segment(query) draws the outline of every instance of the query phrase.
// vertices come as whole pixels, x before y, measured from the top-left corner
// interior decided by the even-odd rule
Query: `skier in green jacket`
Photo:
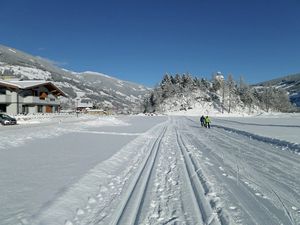
[[[207,115],[205,118],[205,126],[206,128],[210,128],[210,125],[211,121],[209,117]]]

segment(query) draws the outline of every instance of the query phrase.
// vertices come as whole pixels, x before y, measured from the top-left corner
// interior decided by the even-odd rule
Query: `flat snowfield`
[[[269,119],[260,117],[238,118],[229,118],[213,117],[211,129],[202,128],[197,117],[177,116],[139,116],[88,118],[50,121],[46,123],[24,124],[18,126],[0,127],[1,140],[0,145],[0,225],[118,225],[136,224],[221,225],[239,224],[248,225],[300,225],[300,117],[296,115]]]

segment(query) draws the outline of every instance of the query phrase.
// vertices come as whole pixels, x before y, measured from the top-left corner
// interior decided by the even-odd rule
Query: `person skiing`
[[[205,118],[205,126],[206,128],[210,128],[210,125],[211,121],[209,117],[207,115]]]
[[[202,115],[200,119],[201,125],[201,127],[203,127],[205,123],[205,117]]]

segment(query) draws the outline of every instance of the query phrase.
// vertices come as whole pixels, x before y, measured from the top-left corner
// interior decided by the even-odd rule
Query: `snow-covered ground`
[[[300,224],[300,157],[299,152],[300,116],[296,114],[284,115],[262,115],[254,117],[222,117],[212,116],[212,129],[201,128],[198,117],[182,116],[149,116],[103,117],[74,116],[22,119],[19,126],[0,127],[0,225],[47,224],[51,225],[146,224],[232,224],[295,225]]]
[[[231,128],[241,130],[264,137],[274,138],[280,140],[300,144],[300,135],[299,131],[300,125],[300,113],[282,114],[274,114],[266,114],[258,115],[254,117],[214,117],[214,124],[228,128]]]

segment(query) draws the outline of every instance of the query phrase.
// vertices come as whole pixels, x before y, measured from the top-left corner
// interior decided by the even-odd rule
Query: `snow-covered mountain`
[[[285,90],[289,93],[290,101],[298,107],[300,107],[300,73],[298,73],[296,74],[285,76],[268,81],[262,82],[256,85],[257,86],[270,86],[283,88]]]
[[[97,105],[102,108],[108,108],[118,112],[124,112],[139,111],[140,103],[149,89],[141,85],[126,81],[121,80],[101,73],[87,71],[79,73],[60,68],[50,61],[40,57],[36,57],[15,49],[0,45],[0,76],[4,78],[12,76],[23,79],[39,79],[52,81],[65,92],[67,93],[70,98],[69,100],[65,100],[65,104],[71,105],[75,105],[78,98],[89,98]]]

